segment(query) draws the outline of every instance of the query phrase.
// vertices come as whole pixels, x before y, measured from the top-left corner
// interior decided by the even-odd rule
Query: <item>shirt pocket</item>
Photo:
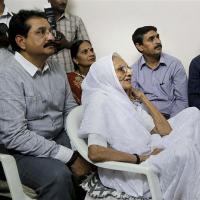
[[[159,82],[159,86],[158,86],[160,89],[161,93],[165,96],[166,96],[167,99],[171,99],[171,95],[173,95],[172,86],[172,81],[170,80],[165,80],[161,82]]]
[[[64,108],[65,101],[66,97],[65,96],[65,92],[62,91],[58,89],[59,90],[54,91],[53,97],[53,101],[52,103],[54,104],[54,108],[58,111],[63,112]]]
[[[45,103],[45,100],[41,100],[43,99],[39,96],[27,96],[25,97],[26,105],[26,118],[29,120],[35,120],[43,118],[44,114],[45,105],[44,107],[43,103]]]
[[[69,41],[73,41],[77,39],[77,33],[75,29],[71,29],[73,30],[68,30],[66,34],[66,39]]]

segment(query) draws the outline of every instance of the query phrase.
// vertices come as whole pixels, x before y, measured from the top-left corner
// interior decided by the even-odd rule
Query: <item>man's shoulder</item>
[[[140,66],[142,61],[142,56],[140,56],[131,66],[134,70],[139,69]]]
[[[162,57],[167,60],[175,61],[179,61],[180,63],[180,60],[176,57],[166,53],[162,53]]]
[[[4,48],[0,48],[0,65],[4,65],[4,62],[8,62],[6,61],[11,60],[9,58],[13,59],[12,58],[13,55],[8,49]]]
[[[23,69],[20,65],[15,59],[14,56],[9,56],[9,58],[2,63],[0,63],[0,82],[9,81],[10,83],[17,84],[15,83],[20,82],[21,78],[24,73],[23,74]]]
[[[48,59],[47,62],[51,70],[54,74],[59,74],[63,76],[65,78],[66,78],[66,74],[64,66],[61,66],[59,63],[52,59]]]
[[[4,51],[5,52],[1,51],[1,56],[2,56],[0,60],[1,61],[0,64],[0,72],[3,73],[11,73],[12,71],[16,71],[16,67],[20,64],[17,62],[16,61],[13,54],[11,52],[7,51],[8,52]]]
[[[65,13],[65,19],[69,19],[68,18],[71,20],[79,21],[82,20],[80,16],[69,13]]]
[[[200,55],[198,55],[192,59],[190,63],[189,69],[189,73],[193,72],[192,71],[192,70],[196,70],[200,71]]]
[[[175,68],[176,70],[174,71],[180,70],[180,69],[184,70],[184,67],[181,61],[181,60],[174,56],[164,53],[162,53],[162,56],[167,67],[171,67],[169,68],[173,69]]]
[[[200,64],[200,55],[198,55],[192,59],[191,63],[195,62],[196,63]]]

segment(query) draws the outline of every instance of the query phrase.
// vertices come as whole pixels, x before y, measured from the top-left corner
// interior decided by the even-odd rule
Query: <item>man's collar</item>
[[[15,58],[21,65],[32,77],[39,71],[41,71],[38,68],[25,58],[19,53],[17,52],[15,52]],[[46,63],[43,69],[42,73],[43,73],[49,69],[50,71],[50,68],[48,64]]]
[[[162,65],[163,66],[167,66],[163,53],[161,53],[161,56],[159,61],[158,66]],[[146,62],[144,58],[144,56],[141,57],[140,66],[139,65],[140,69],[140,70],[145,66],[147,66]]]
[[[69,13],[65,12],[59,17],[59,18],[57,21],[61,20],[59,19],[65,18],[68,20],[69,20],[69,15],[70,17]]]

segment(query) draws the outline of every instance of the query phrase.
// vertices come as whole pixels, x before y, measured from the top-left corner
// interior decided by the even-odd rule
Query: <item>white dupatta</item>
[[[110,145],[115,149],[127,152],[140,154],[150,152],[150,135],[148,131],[143,124],[142,119],[138,115],[136,111],[139,108],[131,102],[129,98],[123,89],[116,75],[114,68],[111,54],[99,60],[92,65],[87,75],[82,84],[82,103],[84,107],[84,115],[82,123],[79,132],[79,136],[83,138],[87,138],[89,133],[93,133],[103,135],[107,140]]]
[[[137,112],[138,107],[131,102],[121,86],[115,73],[111,55],[101,59],[92,65],[90,70],[82,85],[83,92],[82,101],[84,108],[84,114],[82,123],[79,132],[79,137],[86,138],[91,133],[103,135],[111,146],[115,149],[131,153],[136,153],[141,154],[150,151],[154,135],[150,135]],[[160,180],[160,184],[164,200],[198,200],[200,197],[200,145],[200,114],[198,109],[194,108],[189,108],[184,110],[170,120],[173,130],[168,136],[162,137],[158,143],[163,143],[166,149],[157,155],[151,156],[142,164],[152,168],[158,175]],[[132,196],[142,196],[148,189],[146,182],[143,176],[138,176],[134,174],[111,171],[100,169],[100,178],[103,184],[108,187],[113,188],[120,192],[124,192]]]

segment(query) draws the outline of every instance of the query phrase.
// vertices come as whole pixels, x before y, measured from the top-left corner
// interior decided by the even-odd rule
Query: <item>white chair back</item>
[[[121,162],[110,161],[108,162],[96,163],[92,163],[94,164],[98,167],[115,170],[124,171],[142,174],[146,176],[150,189],[151,194],[152,196],[152,200],[160,200],[162,199],[162,195],[160,187],[159,182],[158,176],[150,169],[146,167],[144,167],[140,165]],[[83,106],[78,106],[72,110],[69,114],[66,121],[67,132],[70,139],[72,143],[80,154],[88,161],[91,163],[93,162],[89,160],[88,156],[88,147],[85,141],[82,139],[78,137],[77,133],[80,126],[83,115]]]

